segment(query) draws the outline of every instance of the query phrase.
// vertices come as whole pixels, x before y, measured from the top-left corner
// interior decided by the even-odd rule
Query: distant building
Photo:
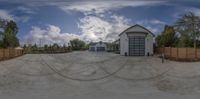
[[[106,51],[107,50],[107,46],[106,43],[102,42],[101,40],[100,42],[90,43],[89,46],[89,51]]]
[[[132,26],[128,28],[121,33],[119,34],[120,40],[119,39],[120,44],[119,45],[120,49],[118,50],[120,50],[120,54],[122,55],[133,56],[138,56],[153,55],[153,42],[154,34],[152,32],[145,28],[139,25],[136,25]]]

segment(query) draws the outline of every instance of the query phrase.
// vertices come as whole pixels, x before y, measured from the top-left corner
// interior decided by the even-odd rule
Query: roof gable
[[[151,31],[140,25],[136,24],[136,25],[130,27],[125,30],[121,33],[120,32],[119,36],[126,32],[142,32],[149,33],[153,36],[155,36]]]

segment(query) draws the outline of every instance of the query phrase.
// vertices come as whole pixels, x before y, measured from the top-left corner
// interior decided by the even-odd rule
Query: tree
[[[33,50],[38,50],[38,48],[37,44],[34,44],[32,47]]]
[[[200,31],[200,17],[196,16],[194,13],[190,12],[189,13],[184,15],[176,21],[175,27],[176,29],[180,34],[181,41],[183,44],[187,42],[189,41],[187,40],[193,39],[193,47],[196,48],[197,44],[197,38],[198,38],[200,34],[199,29]],[[189,45],[184,45],[187,46]]]
[[[82,50],[80,49],[85,48],[85,44],[86,45],[84,41],[77,39],[72,39],[74,40],[70,40],[70,45],[71,43],[72,50]]]
[[[5,28],[7,21],[2,19],[0,19],[0,28]]]
[[[169,47],[176,46],[178,41],[178,38],[174,29],[172,26],[165,25],[164,31],[160,34],[162,35],[158,35],[156,39],[156,40],[158,47]]]
[[[27,47],[27,45],[25,43],[23,47],[25,50]]]
[[[10,21],[6,24],[5,28],[4,33],[3,43],[5,48],[6,46],[6,48],[9,47],[15,47],[19,46],[19,41],[16,35],[17,35],[18,29],[17,25],[14,21]]]
[[[49,47],[46,43],[44,46],[45,51],[46,49],[47,51]]]

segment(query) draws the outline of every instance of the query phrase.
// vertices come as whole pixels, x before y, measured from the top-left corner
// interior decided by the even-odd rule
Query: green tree
[[[38,50],[38,48],[37,44],[34,44],[32,47],[33,50]]]
[[[5,48],[10,47],[15,47],[19,46],[19,41],[16,35],[17,35],[18,29],[17,25],[14,21],[11,21],[7,22],[7,23],[5,27],[4,34],[3,43],[4,47],[7,47]]]
[[[46,43],[44,46],[45,51],[46,49],[47,51],[49,47]]]
[[[23,47],[25,50],[27,47],[27,45],[25,43]]]
[[[0,28],[5,28],[6,24],[6,20],[0,19]]]
[[[193,42],[193,47],[196,48],[197,44],[197,38],[198,38],[200,34],[199,29],[200,31],[200,17],[191,12],[188,13],[184,15],[176,21],[175,27],[178,32],[178,34],[179,32],[181,37],[180,38],[181,43],[180,41],[180,43],[186,47],[190,45],[186,45],[188,42],[188,44],[192,41],[190,41],[192,38]]]
[[[156,40],[158,47],[172,47],[177,45],[178,39],[178,38],[174,29],[172,26],[165,25],[164,31],[160,34],[162,35],[158,35],[156,39]]]
[[[84,41],[78,39],[74,39],[70,41],[70,43],[73,51],[74,50],[80,50],[86,47],[84,46],[86,45]]]

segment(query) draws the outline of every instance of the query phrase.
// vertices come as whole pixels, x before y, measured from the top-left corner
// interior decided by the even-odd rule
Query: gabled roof
[[[99,43],[106,44],[108,43],[106,42],[98,41],[100,42],[90,42],[89,45],[92,46],[93,46]]]
[[[155,36],[151,31],[144,27],[140,25],[136,24],[137,25],[134,25],[128,28],[119,34],[119,36],[126,32],[128,30],[132,28],[137,26],[147,31],[153,35],[154,36]],[[137,31],[136,30],[136,32],[137,32]]]

